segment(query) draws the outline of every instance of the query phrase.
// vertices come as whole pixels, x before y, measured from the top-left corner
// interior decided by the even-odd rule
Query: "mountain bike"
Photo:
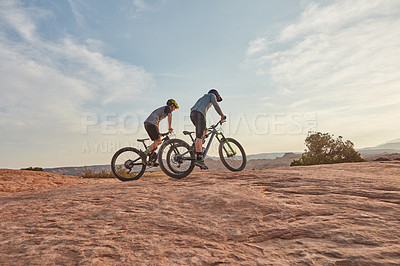
[[[158,156],[155,150],[151,152],[146,156],[142,150],[137,149],[133,147],[125,147],[117,151],[113,156],[111,162],[111,167],[112,171],[117,178],[122,181],[126,181],[137,180],[144,174],[146,167],[158,167],[158,161],[157,163]],[[137,139],[138,142],[140,142],[144,145],[145,151],[148,147],[145,142],[151,139],[148,138],[144,139]],[[169,140],[169,133],[164,133],[159,136],[163,137],[162,142]]]
[[[179,179],[185,177],[191,173],[195,166],[196,155],[195,150],[195,140],[192,135],[195,132],[183,131],[183,135],[189,135],[193,144],[191,145],[180,139],[170,139],[164,142],[159,149],[158,160],[160,167],[164,173],[171,177]],[[240,171],[244,169],[247,163],[245,151],[239,142],[232,138],[226,138],[221,129],[223,121],[219,121],[218,123],[208,128],[208,132],[203,139],[203,145],[208,137],[209,139],[206,148],[203,148],[203,158],[206,158],[207,153],[211,146],[213,138],[216,137],[219,143],[218,150],[219,156],[221,161],[226,168],[232,171]]]

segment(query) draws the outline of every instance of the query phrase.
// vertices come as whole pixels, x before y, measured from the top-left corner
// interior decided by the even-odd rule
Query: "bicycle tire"
[[[237,171],[242,171],[245,167],[247,163],[247,160],[245,152],[243,148],[240,143],[236,140],[232,138],[225,138],[220,141],[220,142],[218,150],[219,150],[219,154],[221,161],[223,164],[228,170],[236,172]],[[223,149],[225,144],[228,144],[226,143],[233,144],[239,149],[239,150],[241,154],[241,163],[240,163],[240,159],[235,161],[241,164],[237,167],[233,167],[227,160],[224,156],[224,154],[225,150]],[[230,145],[227,146],[230,147]]]
[[[187,150],[192,158],[194,158],[195,154],[190,145],[184,141],[179,139],[172,139],[165,141],[159,149],[158,158],[159,165],[162,171],[167,175],[173,178],[180,179],[185,177],[189,175],[193,170],[195,166],[195,161],[190,159],[190,164],[188,168],[184,171],[179,171],[173,168],[171,164],[171,158],[172,153],[176,147],[182,147]],[[163,160],[163,155],[166,151],[166,155],[171,157]]]
[[[111,162],[111,168],[114,175],[120,180],[125,182],[126,181],[137,180],[145,173],[146,165],[142,163],[145,162],[144,154],[139,150],[135,148],[131,147],[126,147],[117,151],[113,156]],[[137,172],[132,173],[128,172],[129,168],[126,167],[128,160],[134,161],[138,161],[137,166]],[[115,162],[120,158],[120,156],[125,153],[131,153],[127,159],[121,157],[121,162]],[[130,156],[134,156],[133,160],[131,160]],[[120,165],[122,162],[125,164]]]
[[[171,149],[168,149],[166,157],[166,162],[169,169],[175,173],[179,173],[181,172],[176,170],[172,167],[171,162],[171,155],[174,150],[170,148]]]

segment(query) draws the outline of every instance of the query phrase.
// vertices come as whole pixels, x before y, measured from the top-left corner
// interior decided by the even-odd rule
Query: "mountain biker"
[[[213,105],[215,110],[221,117],[222,122],[227,117],[223,113],[218,103],[222,101],[222,98],[216,89],[211,89],[208,93],[202,96],[195,104],[191,109],[190,117],[192,122],[195,126],[196,130],[196,143],[195,141],[196,160],[195,165],[199,166],[202,169],[208,169],[204,162],[203,154],[202,149],[203,136],[207,133],[206,122],[206,114],[209,108]]]
[[[144,153],[146,155],[155,150],[162,142],[160,135],[159,128],[159,122],[168,116],[168,127],[169,133],[174,132],[171,126],[172,122],[172,111],[179,109],[177,102],[173,99],[169,99],[165,106],[160,107],[153,111],[149,116],[144,122],[144,126],[149,136],[153,142],[146,150]]]

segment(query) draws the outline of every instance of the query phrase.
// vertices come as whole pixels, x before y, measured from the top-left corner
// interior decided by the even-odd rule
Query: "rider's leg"
[[[196,131],[195,152],[196,150],[196,165],[201,167],[203,169],[207,169],[207,167],[204,162],[202,150],[202,143],[206,128],[206,122],[205,118],[203,114],[197,111],[192,111],[190,117],[193,124],[195,125]]]
[[[145,128],[149,136],[153,142],[153,144],[149,145],[151,146],[147,148],[145,152],[146,155],[152,151],[157,148],[157,146],[161,144],[162,140],[161,141],[159,130],[157,125],[154,125],[149,123],[145,123]]]
[[[204,161],[204,157],[202,143],[203,145],[203,139],[205,135],[207,132],[207,130],[204,130],[203,135],[201,138],[196,138],[195,146],[196,156],[196,160],[195,164],[201,168],[202,169],[208,169]]]
[[[161,138],[160,138],[156,140],[149,146],[149,150],[152,151],[156,149],[162,142]]]
[[[162,142],[161,138],[155,140],[154,141],[148,148],[145,152],[146,155],[151,152],[155,150]]]
[[[201,153],[202,151],[202,140],[204,139],[200,138],[196,138],[195,147],[196,154],[197,153]]]
[[[206,129],[205,129],[201,138],[196,138],[195,147],[196,154],[197,153],[202,153],[202,149],[203,139],[206,134],[207,134],[208,130]]]

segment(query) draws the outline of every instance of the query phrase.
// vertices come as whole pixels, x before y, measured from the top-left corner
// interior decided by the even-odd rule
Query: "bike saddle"
[[[195,132],[183,131],[184,136],[185,135],[189,135]]]
[[[144,139],[137,139],[138,142],[144,142],[150,139],[148,138]]]

